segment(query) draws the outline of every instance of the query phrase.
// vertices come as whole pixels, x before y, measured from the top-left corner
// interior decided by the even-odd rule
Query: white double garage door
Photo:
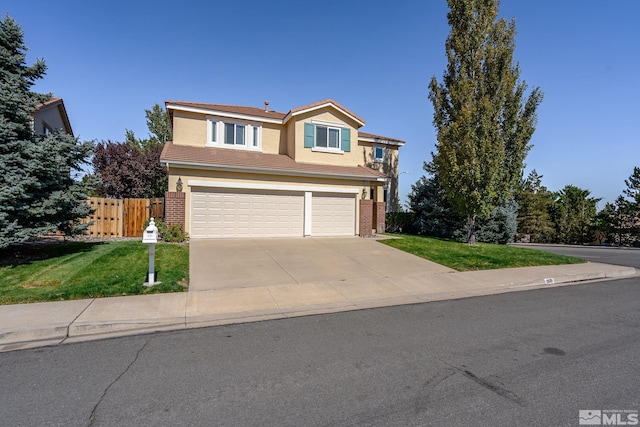
[[[356,212],[356,193],[337,193],[310,191],[248,190],[214,188],[191,188],[191,238],[198,238],[282,237],[321,236],[355,236]]]

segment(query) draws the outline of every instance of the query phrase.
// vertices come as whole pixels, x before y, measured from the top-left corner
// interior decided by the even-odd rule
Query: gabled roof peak
[[[165,106],[179,106],[201,110],[207,110],[211,112],[223,112],[251,116],[270,119],[281,120],[284,125],[290,118],[300,114],[329,106],[333,107],[353,120],[361,127],[365,125],[365,120],[340,104],[332,99],[326,99],[317,102],[292,109],[287,113],[283,113],[271,110],[267,107],[263,108],[223,104],[216,104],[169,100],[165,101]]]

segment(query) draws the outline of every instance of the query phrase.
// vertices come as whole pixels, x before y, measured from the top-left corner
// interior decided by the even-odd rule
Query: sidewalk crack
[[[116,384],[130,369],[135,363],[138,359],[141,353],[146,347],[149,342],[153,339],[153,337],[149,337],[142,346],[137,352],[134,358],[120,374],[120,375],[106,387],[102,395],[92,410],[89,417],[89,426],[93,425],[96,415],[97,409],[104,399],[112,386]]]
[[[62,344],[69,338],[69,333],[71,325],[73,325],[82,314],[92,306],[96,299],[94,297],[89,304],[70,322],[69,323],[66,328],[66,333],[65,338],[59,343]]]

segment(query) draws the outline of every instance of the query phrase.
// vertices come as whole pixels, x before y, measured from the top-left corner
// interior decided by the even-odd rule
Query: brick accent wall
[[[165,224],[181,224],[184,228],[186,224],[185,219],[185,192],[165,192]]]
[[[360,202],[360,214],[359,223],[360,237],[372,237],[373,219],[373,200],[361,199]]]
[[[373,224],[375,229],[376,229],[376,233],[384,233],[386,226],[386,202],[374,202],[374,212],[373,216],[374,216]]]

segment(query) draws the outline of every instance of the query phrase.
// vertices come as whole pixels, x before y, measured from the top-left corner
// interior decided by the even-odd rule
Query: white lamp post
[[[155,225],[154,218],[151,218],[148,226],[145,230],[143,234],[142,243],[149,244],[149,259],[148,282],[144,283],[144,286],[152,286],[156,284],[155,277],[155,269],[154,265],[155,251],[155,244],[157,243],[158,235],[158,229]]]

